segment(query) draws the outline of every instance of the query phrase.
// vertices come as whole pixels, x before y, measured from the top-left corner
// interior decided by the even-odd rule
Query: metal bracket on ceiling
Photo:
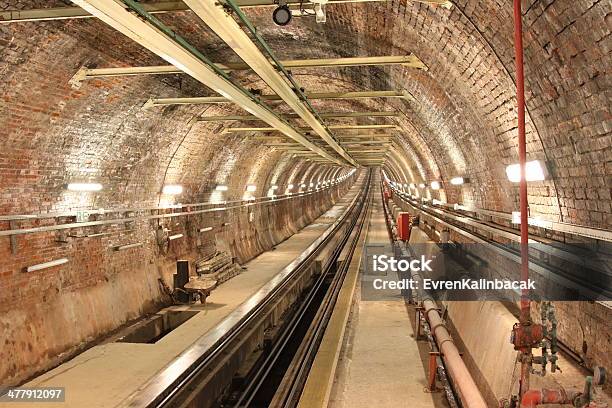
[[[83,81],[86,80],[87,76],[88,68],[84,66],[83,66],[79,68],[79,69],[73,76],[69,81],[69,83],[73,89],[80,89],[81,86]]]
[[[11,251],[13,255],[16,255],[18,251],[18,244],[16,235],[10,235],[10,239]],[[17,226],[15,221],[9,221],[9,226],[11,230],[13,230],[17,229]]]

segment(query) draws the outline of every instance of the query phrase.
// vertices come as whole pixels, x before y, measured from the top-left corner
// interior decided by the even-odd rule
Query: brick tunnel
[[[601,0],[0,0],[0,407],[25,406],[108,407],[533,407],[537,406],[612,407],[612,393],[605,371],[612,369],[612,175],[611,56],[612,2]]]

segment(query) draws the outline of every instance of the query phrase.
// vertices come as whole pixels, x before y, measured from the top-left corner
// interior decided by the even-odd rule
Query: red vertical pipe
[[[523,60],[522,25],[521,0],[514,0],[514,9],[515,31],[514,29],[515,43],[516,81],[517,91],[518,127],[518,142],[520,173],[520,182],[519,186],[520,202],[520,221],[521,243],[521,280],[527,281],[529,276],[528,251],[528,212],[527,191],[526,172],[525,168],[526,158],[525,112],[524,83]],[[530,319],[529,312],[529,307],[528,290],[523,290],[521,301],[521,321],[527,321]]]
[[[517,92],[518,126],[518,142],[520,173],[520,181],[519,188],[520,198],[521,266],[521,281],[527,281],[529,277],[528,238],[528,209],[527,192],[526,171],[525,167],[526,159],[525,111],[524,82],[523,59],[522,22],[521,0],[514,0],[514,36]],[[521,375],[519,389],[519,395],[522,397],[529,389],[529,384],[531,349],[522,350]],[[520,323],[527,326],[530,322],[530,310],[529,291],[523,288],[521,295],[520,316]]]

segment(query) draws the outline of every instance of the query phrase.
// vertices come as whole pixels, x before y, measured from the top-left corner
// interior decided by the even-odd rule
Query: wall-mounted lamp
[[[125,250],[142,246],[144,244],[141,242],[137,242],[139,243],[126,244],[126,245],[116,246],[113,248],[117,251],[121,251]]]
[[[545,164],[538,160],[534,160],[525,163],[526,181],[540,181],[545,180],[548,173]],[[517,183],[520,182],[521,175],[520,172],[520,164],[516,163],[518,164],[513,164],[506,167],[506,173],[509,181]]]
[[[32,272],[41,270],[68,263],[70,261],[66,258],[62,258],[60,259],[59,259],[43,263],[30,266],[26,268],[26,272]]]
[[[184,188],[180,185],[165,185],[162,190],[163,195],[164,194],[171,195],[177,195],[182,193]]]

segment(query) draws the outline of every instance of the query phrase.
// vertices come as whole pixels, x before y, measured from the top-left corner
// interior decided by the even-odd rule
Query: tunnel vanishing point
[[[607,374],[612,368],[612,0],[0,0],[0,407],[139,408],[161,407],[456,408],[612,407],[612,388]]]

